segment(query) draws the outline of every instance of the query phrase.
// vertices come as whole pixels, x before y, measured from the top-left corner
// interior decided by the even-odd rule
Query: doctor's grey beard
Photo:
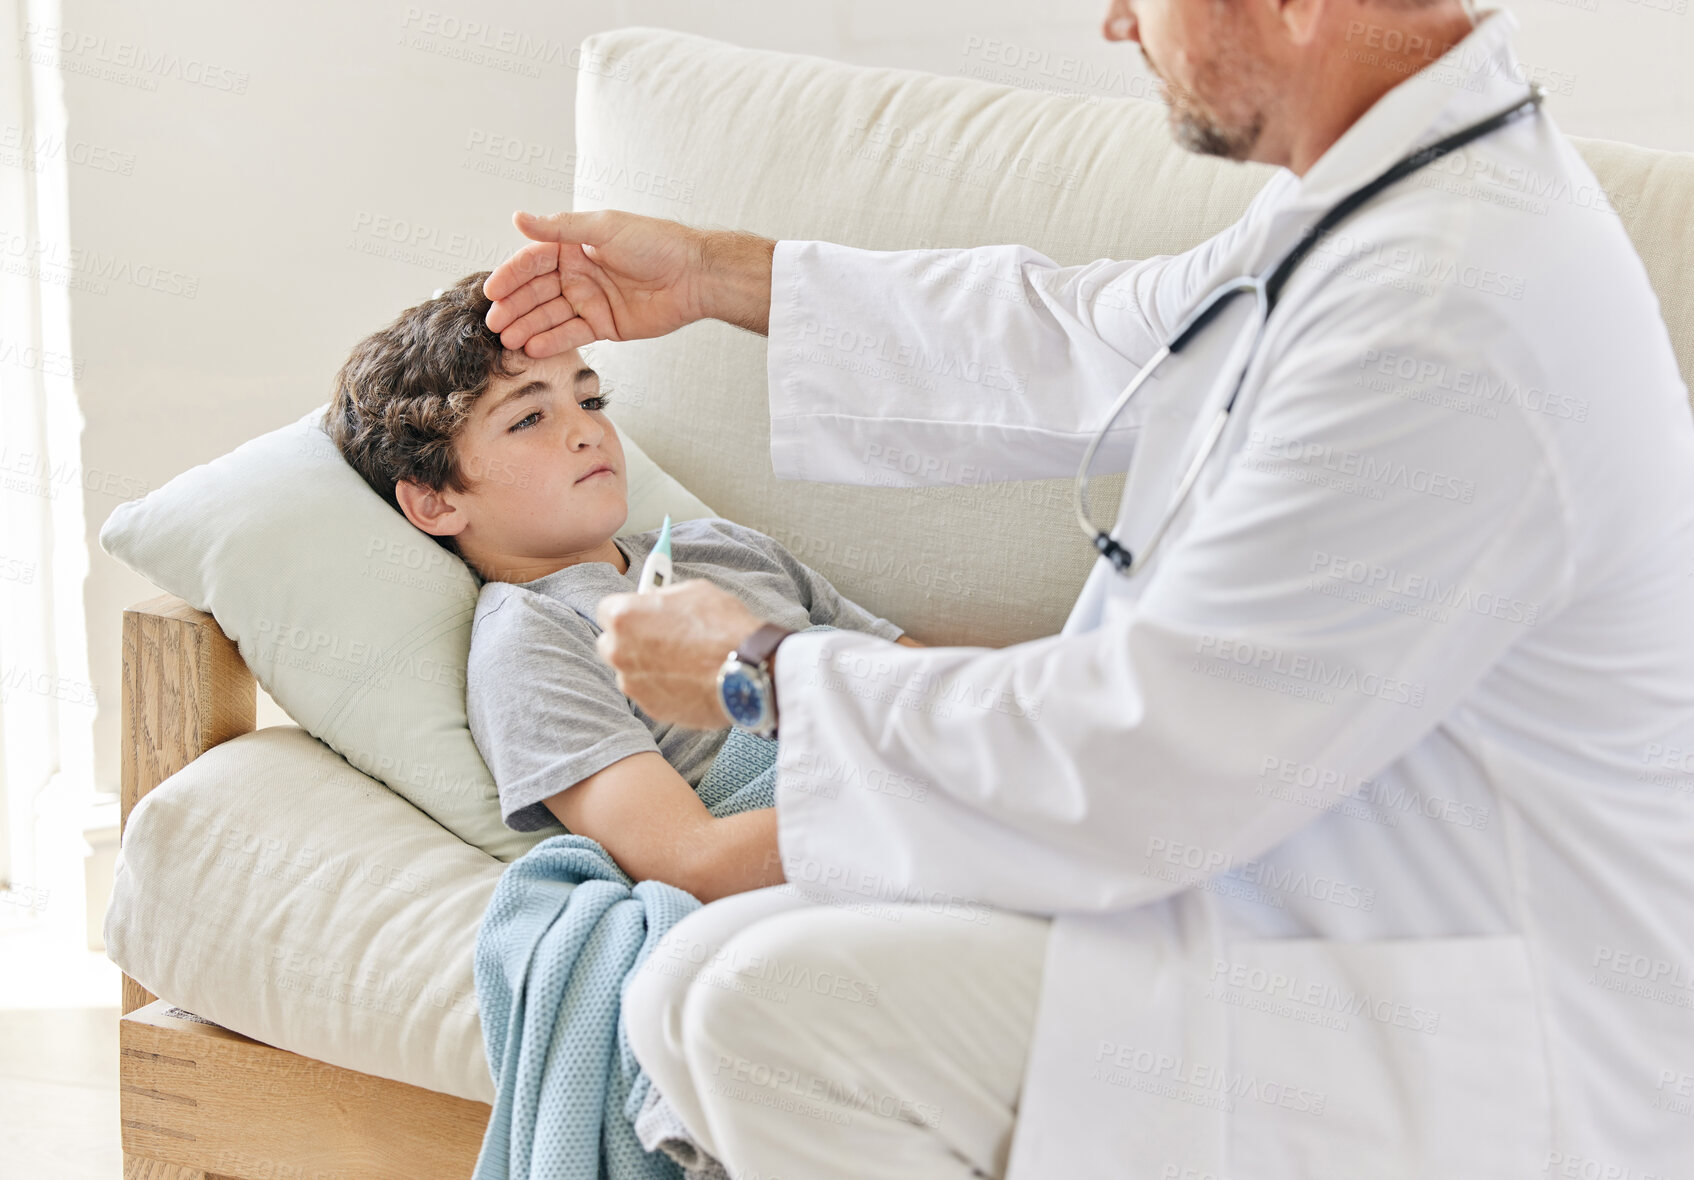
[[[1143,45],[1139,47],[1149,69],[1160,83],[1169,111],[1172,134],[1180,146],[1194,153],[1236,160],[1245,159],[1261,136],[1264,124],[1264,74],[1256,60],[1241,51],[1239,44],[1232,38],[1219,43],[1216,55],[1206,64],[1202,75],[1215,95],[1222,87],[1222,78],[1232,77],[1238,100],[1247,103],[1252,114],[1229,121],[1219,114],[1195,92],[1175,82],[1160,71]]]

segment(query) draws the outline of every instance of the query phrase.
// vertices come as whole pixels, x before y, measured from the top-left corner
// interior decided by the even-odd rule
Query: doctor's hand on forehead
[[[521,211],[513,215],[516,227],[533,242],[517,250],[485,279],[484,292],[493,302],[485,321],[508,349],[520,349],[533,358],[549,357],[600,340],[620,341],[661,336],[702,318],[717,318],[762,334],[768,329],[771,259],[775,241],[747,233],[698,230],[673,221],[612,210],[598,210],[541,216]]]
[[[492,305],[485,321],[507,347],[537,359],[556,355],[601,340],[621,341],[661,336],[701,319],[715,318],[763,335],[768,332],[771,264],[776,241],[746,232],[699,230],[676,222],[612,209],[540,215],[516,211],[513,224],[531,241],[500,264],[483,284]],[[1108,41],[1138,39],[1139,26],[1128,0],[1111,0],[1102,28]]]

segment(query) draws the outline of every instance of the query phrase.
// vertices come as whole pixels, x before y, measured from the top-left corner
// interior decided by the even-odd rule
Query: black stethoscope
[[[1531,83],[1527,97],[1501,111],[1410,154],[1370,182],[1347,195],[1310,227],[1280,260],[1257,276],[1243,276],[1226,282],[1204,298],[1121,393],[1087,449],[1077,473],[1074,492],[1078,522],[1100,554],[1109,560],[1116,571],[1130,577],[1144,566],[1182,506],[1217,441],[1239,395],[1266,324],[1289,277],[1322,238],[1359,207],[1386,188],[1436,160],[1497,129],[1522,114],[1535,111],[1545,99],[1541,87]],[[1258,306],[1259,315],[1248,357],[1227,402],[1212,420],[1201,448],[1187,470],[1168,509],[1137,556],[1092,523],[1088,513],[1086,483],[1094,455],[1131,398],[1170,355],[1181,352],[1238,294],[1252,293]]]

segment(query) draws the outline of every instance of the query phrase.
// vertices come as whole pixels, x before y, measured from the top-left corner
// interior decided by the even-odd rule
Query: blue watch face
[[[750,728],[759,725],[764,712],[764,695],[761,685],[743,669],[728,673],[722,684],[721,697],[728,713],[738,725]]]

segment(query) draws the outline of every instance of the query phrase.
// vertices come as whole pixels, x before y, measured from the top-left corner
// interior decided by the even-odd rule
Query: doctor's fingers
[[[575,318],[549,331],[530,337],[522,347],[526,356],[537,359],[553,356],[584,346],[604,337],[600,336],[583,319]]]
[[[562,296],[562,279],[560,275],[551,273],[531,281],[502,300],[492,303],[484,321],[488,328],[502,336],[503,341],[507,340],[506,333],[513,331],[525,316]],[[519,339],[506,344],[509,347],[518,347],[523,341]],[[524,338],[533,333],[525,331]]]
[[[540,301],[500,331],[501,342],[508,349],[522,348],[530,357],[545,357],[610,336],[611,332],[600,330],[602,324],[610,328],[612,319],[604,297],[591,283],[583,288],[584,293],[575,296],[560,289],[562,277],[549,275],[522,290]],[[586,307],[595,307],[599,310],[592,317],[585,314]]]
[[[614,671],[619,690],[652,717],[698,728],[719,728],[725,723],[716,696],[716,671],[729,644],[711,640],[702,648],[694,634],[700,626],[673,607],[665,612],[656,599],[682,587],[672,587],[645,595],[623,594],[603,598],[597,613],[604,629],[595,644],[601,659]]]
[[[596,641],[597,651],[603,661],[622,676],[636,675],[653,667],[656,661],[654,647],[664,645],[660,627],[664,621],[655,616],[657,602],[656,593],[645,596],[633,593],[609,594],[601,600],[596,609],[596,619],[602,630]]]
[[[491,329],[499,333],[506,348],[518,348],[532,336],[570,318],[572,313],[563,297],[559,275],[549,274],[526,285],[505,300],[492,305],[487,321]]]
[[[519,210],[513,217],[515,227],[533,242],[519,249],[494,270],[484,284],[484,292],[491,300],[501,301],[534,278],[556,268],[564,258],[586,257],[582,247],[603,244],[616,234],[617,228],[628,215],[610,211],[565,212],[546,217]]]
[[[520,291],[558,270],[560,257],[560,245],[553,243],[532,243],[517,250],[490,273],[483,283],[483,293],[498,306],[513,307],[522,299]],[[528,303],[519,308],[520,313],[534,303]]]
[[[688,579],[646,594],[626,593],[608,595],[599,602],[596,615],[603,632],[598,641],[603,657],[609,652],[613,656],[607,662],[623,671],[656,673],[678,671],[693,678],[709,672],[712,679],[725,654],[757,629],[762,622],[739,598],[704,578]]]

